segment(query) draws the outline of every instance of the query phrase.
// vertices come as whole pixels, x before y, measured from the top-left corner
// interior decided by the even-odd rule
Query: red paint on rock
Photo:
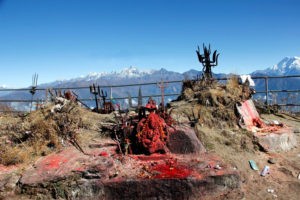
[[[108,153],[104,151],[102,152],[100,152],[99,156],[108,157]]]
[[[148,156],[149,155],[132,155],[131,157],[135,159],[137,159],[143,161],[154,161],[163,160],[167,158],[169,158],[169,156],[164,154],[161,154],[155,153]]]
[[[260,118],[257,112],[255,111],[257,110],[253,110],[253,108],[249,103],[249,101],[245,101],[243,104],[243,108],[245,109],[247,114],[249,114],[250,118],[247,119],[251,120],[249,122],[245,122],[245,124],[249,124],[250,126],[254,126],[260,128],[264,127],[265,125],[264,123]]]
[[[277,124],[279,125],[271,124],[269,125],[264,123],[259,116],[254,105],[252,101],[248,100],[244,102],[243,101],[240,112],[243,117],[244,122],[247,127],[248,130],[252,131],[254,127],[259,128],[259,129],[255,131],[266,133],[275,132],[280,130],[283,128],[283,124]]]
[[[191,170],[186,166],[182,165],[178,165],[177,163],[172,160],[172,161],[161,164],[156,165],[152,167],[152,169],[154,172],[158,172],[158,174],[154,175],[153,178],[163,179],[174,178],[182,178],[180,179],[186,178],[192,174],[192,170]]]
[[[61,164],[66,163],[68,160],[62,155],[54,154],[49,156],[42,162],[45,162],[41,164],[44,165],[44,169],[47,170],[53,169],[57,169],[59,168]]]
[[[75,171],[79,172],[83,172],[87,169],[84,167],[79,167],[74,170]]]
[[[223,170],[216,170],[215,173],[215,175],[219,176],[223,176],[225,173],[225,171]]]

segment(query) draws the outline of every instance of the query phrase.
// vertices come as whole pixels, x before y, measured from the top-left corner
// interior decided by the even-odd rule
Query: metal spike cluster
[[[99,90],[99,85],[98,87],[99,97],[102,98],[103,102],[103,105],[105,105],[107,96],[107,91],[103,92],[102,88],[101,91],[101,96]]]
[[[103,91],[102,88],[100,91],[100,86],[98,85],[93,84],[91,85],[90,86],[90,93],[94,94],[95,98],[96,108],[96,112],[100,113],[100,108],[98,103],[98,99],[97,97],[98,95],[101,100],[102,98],[103,103],[103,108],[105,109],[106,102],[107,96],[107,91]]]
[[[165,111],[165,107],[164,103],[165,105],[164,98],[164,92],[165,88],[169,85],[166,83],[164,83],[164,82],[161,78],[161,82],[157,83],[157,86],[160,88],[161,92],[161,107],[160,107],[162,112],[164,113]]]
[[[99,108],[97,95],[100,95],[100,88],[99,84],[97,87],[95,84],[91,84],[93,85],[90,85],[90,93],[94,94],[95,98],[96,108],[96,112],[99,112]]]
[[[203,67],[204,78],[206,79],[210,79],[212,78],[212,74],[211,67],[217,66],[218,64],[218,59],[219,53],[217,53],[217,50],[215,50],[212,56],[212,60],[210,57],[211,51],[210,44],[208,48],[203,44],[203,54],[200,53],[200,49],[198,45],[198,49],[196,51],[198,58],[199,62],[202,63]]]

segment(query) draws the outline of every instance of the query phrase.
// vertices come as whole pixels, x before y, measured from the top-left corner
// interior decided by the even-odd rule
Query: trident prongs
[[[210,57],[211,53],[210,43],[208,48],[203,44],[203,54],[200,53],[199,45],[198,48],[196,51],[198,58],[199,62],[202,63],[203,67],[203,71],[205,79],[211,79],[212,77],[212,73],[211,68],[218,65],[218,59],[219,53],[217,53],[217,50],[215,50],[212,56],[212,60]]]
[[[97,95],[101,94],[100,93],[100,87],[95,85],[94,83],[88,87],[90,87],[90,92],[92,95],[93,93],[95,97],[96,111],[97,112],[99,112],[99,108]]]

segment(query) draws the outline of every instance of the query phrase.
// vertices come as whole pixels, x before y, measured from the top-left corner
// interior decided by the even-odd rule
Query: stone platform
[[[189,154],[185,155],[175,154],[155,154],[150,156],[142,155],[132,155],[124,156],[115,153],[115,147],[108,147],[97,149],[91,149],[86,156],[74,148],[70,147],[60,152],[40,158],[35,164],[24,171],[18,185],[20,195],[30,198],[39,198],[88,199],[202,199],[219,197],[233,190],[238,190],[240,186],[239,176],[235,170],[221,161],[217,156],[204,153],[202,154]]]

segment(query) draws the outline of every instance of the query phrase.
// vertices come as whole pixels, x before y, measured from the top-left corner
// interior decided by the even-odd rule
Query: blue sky
[[[134,65],[140,69],[158,69],[163,68],[180,72],[186,71],[192,68],[201,70],[202,68],[196,57],[195,51],[198,44],[210,43],[213,50],[217,49],[221,54],[219,58],[219,65],[212,71],[228,73],[249,73],[255,70],[267,68],[277,63],[285,56],[300,56],[300,1],[295,0],[195,0],[73,0],[0,0],[0,85],[4,84],[11,87],[24,87],[30,85],[32,74],[39,73],[39,83],[72,78],[94,72],[118,70]]]

